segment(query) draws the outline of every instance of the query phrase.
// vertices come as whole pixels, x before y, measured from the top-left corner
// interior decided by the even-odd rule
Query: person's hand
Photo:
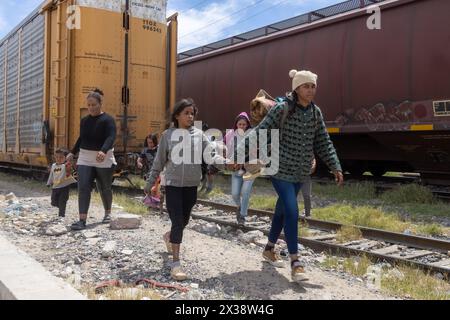
[[[342,186],[344,182],[344,180],[343,173],[340,171],[334,171],[333,173],[335,177],[335,180],[338,186]]]
[[[139,161],[137,161],[137,165],[138,169],[142,169],[143,168],[143,164]]]
[[[74,155],[75,154],[69,153],[66,157],[66,161],[70,162],[73,161]]]
[[[106,154],[101,151],[99,151],[96,158],[97,162],[103,162],[105,160]]]
[[[317,168],[317,163],[315,158],[313,158],[311,170],[311,174],[314,174]]]

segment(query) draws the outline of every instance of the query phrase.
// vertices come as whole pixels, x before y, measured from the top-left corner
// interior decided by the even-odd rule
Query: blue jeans
[[[299,213],[297,197],[302,185],[301,183],[294,183],[274,178],[272,178],[271,181],[279,197],[277,201],[274,215],[269,236],[269,241],[275,244],[279,237],[283,228],[288,248],[289,254],[298,254],[298,223]]]
[[[236,171],[232,175],[232,195],[233,199],[237,206],[241,208],[240,213],[242,217],[246,217],[249,205],[250,194],[254,180],[244,181],[242,176],[239,176]]]

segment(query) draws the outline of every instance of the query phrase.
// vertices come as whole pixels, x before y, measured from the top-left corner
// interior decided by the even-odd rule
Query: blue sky
[[[180,52],[216,41],[282,20],[304,13],[322,8],[336,3],[343,2],[343,0],[188,0],[168,0],[168,16],[175,11],[179,12],[179,48]],[[11,29],[43,2],[42,0],[0,0],[0,39],[4,37]]]

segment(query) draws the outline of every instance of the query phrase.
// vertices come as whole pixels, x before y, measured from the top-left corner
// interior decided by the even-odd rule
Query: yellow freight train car
[[[44,172],[52,160],[52,154],[55,147],[71,148],[78,138],[80,119],[88,113],[85,104],[86,93],[97,87],[105,92],[104,110],[116,119],[118,135],[115,147],[116,156],[121,164],[127,164],[127,154],[140,151],[144,138],[149,132],[161,132],[166,127],[166,115],[175,98],[177,23],[176,15],[166,19],[166,0],[47,0],[4,38],[0,43],[0,165]]]

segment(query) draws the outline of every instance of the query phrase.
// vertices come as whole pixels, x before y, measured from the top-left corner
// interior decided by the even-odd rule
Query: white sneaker
[[[297,262],[293,267],[292,265],[291,274],[292,281],[298,282],[299,281],[307,281],[308,279],[305,275],[305,271],[303,266],[298,263],[298,260]]]
[[[180,265],[175,265],[177,266],[173,266],[170,273],[172,278],[177,281],[182,281],[187,279],[187,275],[186,274],[182,269]]]

